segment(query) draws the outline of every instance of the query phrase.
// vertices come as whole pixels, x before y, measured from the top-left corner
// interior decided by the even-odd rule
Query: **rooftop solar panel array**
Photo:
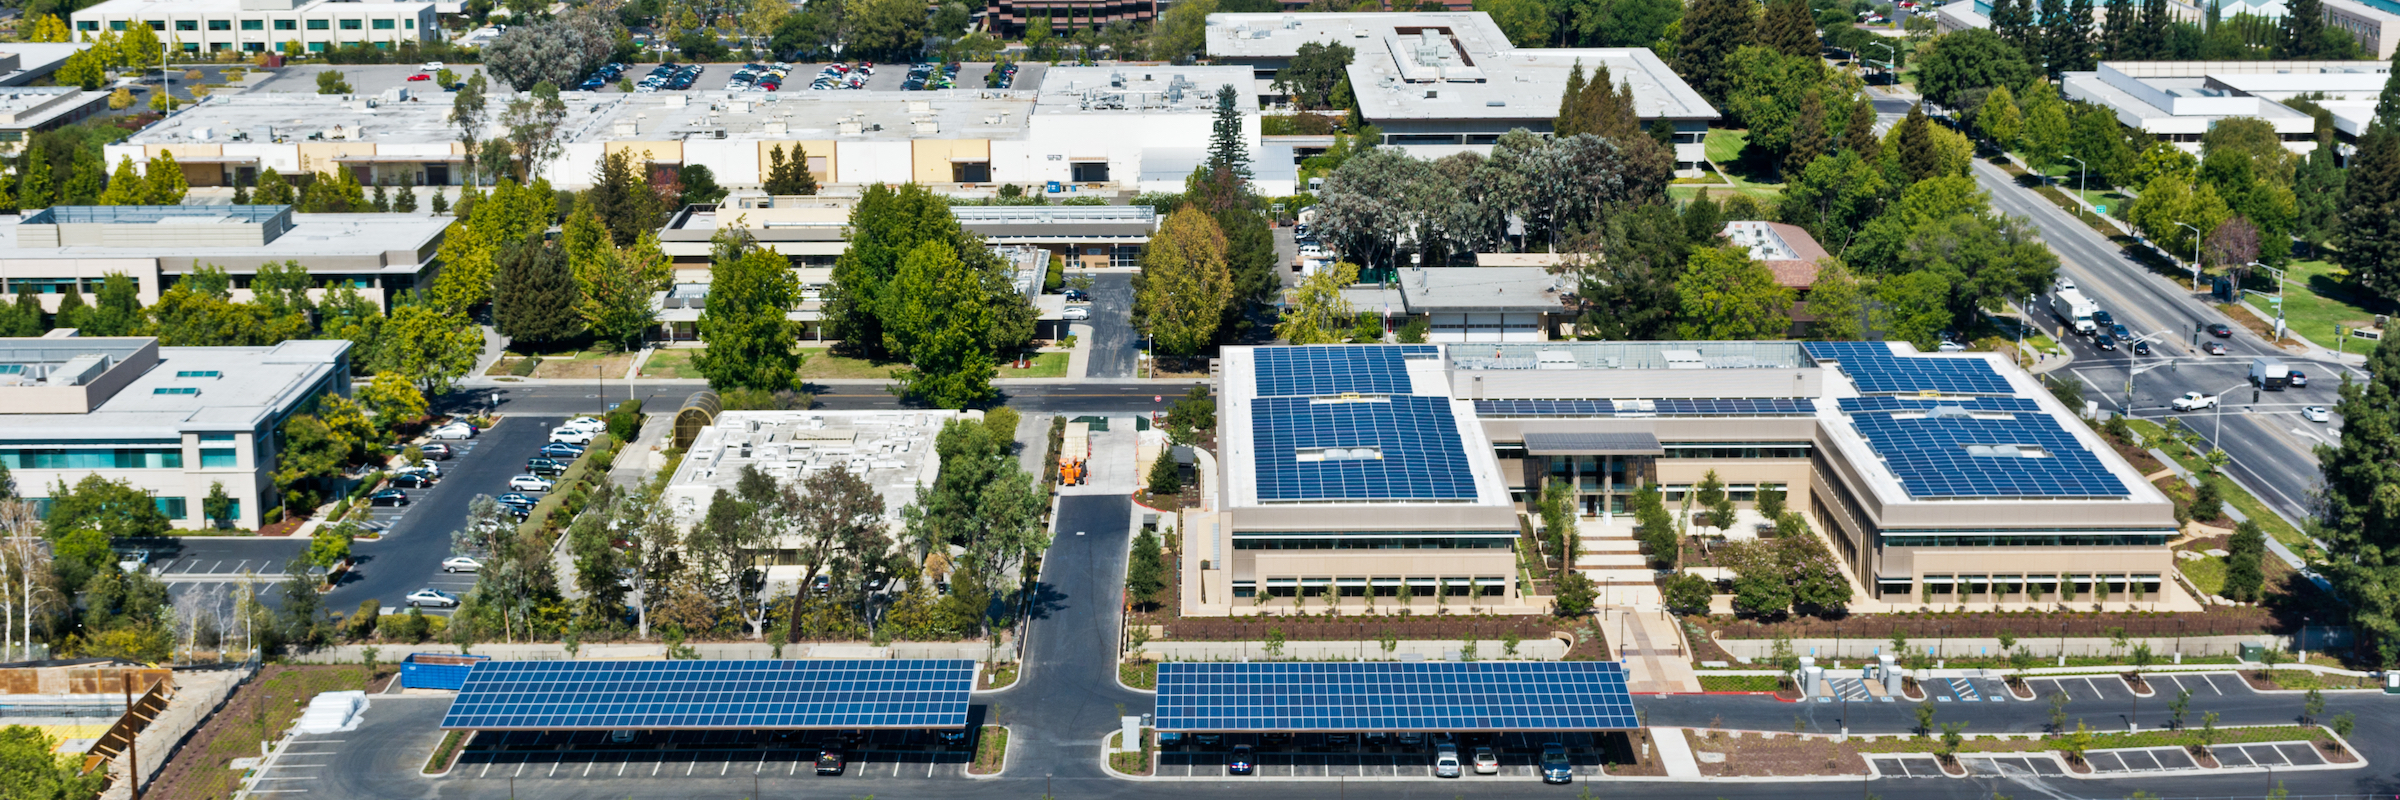
[[[2007,395],[2015,393],[2012,387],[1981,358],[1949,357],[1896,357],[1885,342],[1807,342],[1802,347],[1815,359],[1836,361],[1862,394],[1886,394],[1934,391],[1946,394],[1976,394]]]
[[[1810,400],[1799,398],[1680,398],[1652,400],[1653,410],[1635,413],[1654,416],[1784,416],[1813,414],[1814,407]],[[1596,417],[1615,416],[1620,413],[1614,402],[1607,400],[1475,400],[1478,415],[1501,417],[1557,416],[1564,417]]]
[[[1326,402],[1304,397],[1263,397],[1252,400],[1252,429],[1258,497],[1263,501],[1384,500],[1471,500],[1478,494],[1448,398],[1400,395],[1368,401]],[[1300,461],[1300,452],[1336,448],[1350,452],[1321,460]],[[1378,457],[1363,457],[1360,449]]]
[[[1258,397],[1309,396],[1326,397],[1349,393],[1382,395],[1411,393],[1411,384],[1407,371],[1408,347],[1431,348],[1430,346],[1333,346],[1263,347],[1255,350],[1255,372]]]
[[[1618,730],[1639,727],[1622,666],[1615,662],[1572,662],[1162,663],[1158,672],[1156,728],[1163,731],[1533,731]]]
[[[442,728],[482,730],[801,728],[948,728],[966,725],[975,664],[971,660],[671,661],[625,662],[491,661],[475,665],[442,723]]]
[[[2005,497],[2114,497],[2127,495],[2127,488],[2096,457],[2038,406],[2014,411],[2003,418],[1977,418],[1971,414],[1997,412],[2001,408],[1977,409],[1959,403],[1916,401],[1922,405],[1908,406],[1889,402],[1898,398],[1845,398],[1840,403],[1855,427],[1881,457],[1911,497],[1966,498]],[[1986,400],[1997,407],[2032,402],[2013,397]],[[2037,455],[2024,455],[2027,446],[2038,448]]]
[[[1978,413],[2043,413],[2038,403],[2032,399],[2019,397],[1997,397],[1927,398],[1900,396],[1871,396],[1845,399],[1840,401],[1843,411],[1918,411],[1929,410],[1939,406],[1952,406]]]

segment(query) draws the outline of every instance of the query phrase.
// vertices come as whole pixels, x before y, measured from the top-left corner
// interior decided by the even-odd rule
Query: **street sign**
[[[2098,204],[2094,206],[2097,213],[2104,215],[2108,213],[2108,206],[2103,204]]]

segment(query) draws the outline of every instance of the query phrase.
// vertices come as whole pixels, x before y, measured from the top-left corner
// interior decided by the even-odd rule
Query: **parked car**
[[[431,588],[424,588],[410,594],[406,598],[406,604],[411,607],[451,608],[458,605],[459,599],[454,595]]]
[[[820,751],[815,763],[815,773],[821,776],[837,776],[843,773],[845,766],[845,754],[841,749],[828,748]]]
[[[1462,766],[1460,757],[1454,746],[1447,746],[1437,750],[1434,760],[1434,773],[1436,777],[1447,778],[1456,778],[1462,776]]]
[[[387,506],[397,507],[409,505],[410,499],[406,493],[398,489],[385,489],[373,493],[370,497],[370,505],[378,507]]]
[[[1086,320],[1090,318],[1090,310],[1088,306],[1068,306],[1061,312],[1061,320]]]
[[[548,441],[582,445],[587,445],[596,437],[596,432],[587,430],[564,428],[553,430]]]
[[[2308,406],[2301,410],[2302,417],[2310,421],[2320,423],[2329,423],[2331,417],[2327,408],[2320,406]]]
[[[435,428],[428,434],[430,438],[438,440],[464,440],[473,438],[476,434],[476,430],[469,426],[454,424]]]
[[[465,572],[470,573],[478,572],[481,566],[480,562],[472,557],[464,556],[455,556],[442,561],[442,568],[444,572],[449,573]]]
[[[520,505],[529,507],[538,503],[538,499],[524,494],[512,492],[498,496],[495,500],[502,505]]]
[[[436,478],[429,474],[410,472],[405,472],[390,478],[393,486],[405,488],[429,488],[435,483]]]
[[[420,71],[430,73],[437,72],[446,67],[445,62],[433,61],[429,61],[421,65]]]
[[[419,446],[420,453],[424,458],[432,460],[447,460],[455,455],[454,450],[449,445],[440,443],[429,443]]]
[[[584,452],[585,448],[581,446],[562,442],[552,442],[545,445],[537,451],[543,457],[572,459],[579,456]]]
[[[526,463],[526,469],[533,474],[546,477],[553,477],[565,470],[567,464],[552,458],[537,457],[529,459]]]
[[[2207,332],[2212,336],[2219,338],[2230,338],[2233,334],[2232,330],[2228,325],[2221,323],[2210,323],[2206,328]]]
[[[1226,762],[1228,774],[1245,776],[1253,774],[1255,766],[1252,746],[1245,744],[1236,744],[1231,750]]]
[[[1089,299],[1088,294],[1081,289],[1075,288],[1067,288],[1062,293],[1065,300],[1069,302],[1088,302]]]
[[[407,76],[406,81],[411,82],[429,81],[433,78],[430,74],[422,73],[418,73]]]
[[[1571,783],[1573,776],[1572,767],[1563,745],[1558,743],[1545,743],[1540,761],[1540,769],[1544,783],[1559,784]]]
[[[536,475],[526,474],[512,477],[509,481],[508,486],[511,490],[524,491],[547,491],[554,485],[553,481]]]
[[[1491,747],[1477,747],[1473,755],[1473,768],[1476,774],[1497,774],[1499,770],[1499,759]]]

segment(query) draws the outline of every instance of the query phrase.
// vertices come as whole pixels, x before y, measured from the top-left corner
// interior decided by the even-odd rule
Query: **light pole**
[[[2222,449],[2218,443],[2221,441],[2223,399],[2223,395],[2247,385],[2247,381],[2243,384],[2236,384],[2228,387],[2218,393],[2219,399],[2214,408],[2214,430],[2210,438],[2211,448]]]
[[[2194,254],[2191,264],[2192,282],[2193,280],[2192,291],[2196,292],[2200,291],[2199,275],[2200,271],[2200,256],[2201,238],[2205,233],[2194,226],[2179,221],[2176,225],[2193,231],[2195,235],[2193,246]]]
[[[1885,63],[1885,68],[1888,76],[1896,72],[1896,66],[1897,54],[1896,47],[1888,43],[1879,41],[1867,42],[1871,46],[1877,46],[1885,48],[1889,51],[1890,57]]]
[[[2078,202],[2084,204],[2088,204],[2088,199],[2084,195],[2084,189],[2088,172],[2088,167],[2082,159],[2071,155],[2062,155],[2063,158],[2076,161],[2079,165],[2078,178]],[[2079,204],[2078,213],[2080,217],[2084,211]]]
[[[2284,308],[2284,285],[2286,281],[2286,271],[2251,260],[2244,265],[2271,272],[2276,279],[2276,289],[2273,300],[2276,307],[2275,332],[2275,343],[2279,345],[2286,328]]]

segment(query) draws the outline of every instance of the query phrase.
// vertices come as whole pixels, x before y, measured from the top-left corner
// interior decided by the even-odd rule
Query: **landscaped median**
[[[1009,732],[1006,727],[998,725],[984,725],[980,731],[976,741],[975,757],[967,767],[966,774],[971,777],[996,777],[1005,769]]]
[[[2099,733],[2082,726],[2056,734],[1978,734],[1939,725],[1926,734],[1839,735],[1705,729],[1684,730],[1704,777],[1789,777],[1890,775],[1868,763],[1871,757],[1889,755],[1931,755],[1950,776],[1968,774],[1959,759],[2004,754],[2055,758],[2070,776],[2106,776],[2114,770],[2095,770],[2089,757],[2097,752],[2139,748],[2179,748],[2188,754],[2197,772],[2224,768],[2212,754],[2216,748],[2253,744],[2307,745],[2323,762],[2313,768],[2355,768],[2365,765],[2339,735],[2321,725],[2288,725],[2237,727],[2198,727],[2125,733]],[[2312,768],[2306,765],[2281,769]]]
[[[1156,747],[1153,728],[1140,728],[1138,747],[1127,747],[1122,743],[1123,733],[1119,731],[1110,733],[1106,739],[1104,750],[1107,754],[1109,769],[1117,774],[1146,777],[1153,773]]]

